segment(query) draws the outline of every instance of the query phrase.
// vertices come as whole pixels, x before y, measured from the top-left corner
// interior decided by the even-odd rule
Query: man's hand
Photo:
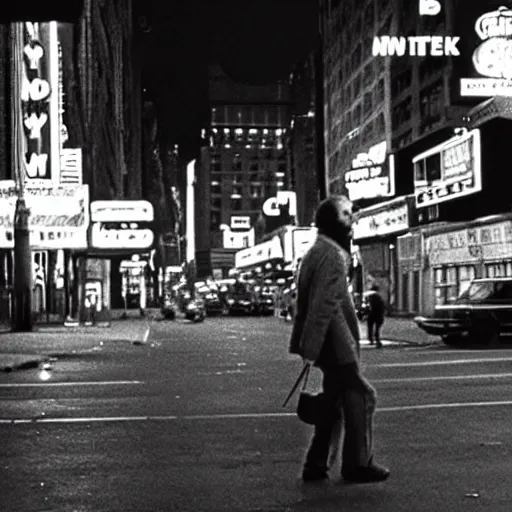
[[[316,361],[310,360],[308,359],[303,357],[303,361],[304,365],[306,365],[313,366],[315,362]]]

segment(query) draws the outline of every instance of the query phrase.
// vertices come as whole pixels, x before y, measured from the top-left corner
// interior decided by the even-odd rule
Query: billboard
[[[465,103],[482,97],[505,96],[512,96],[512,62],[510,57],[512,50],[512,3],[508,0],[487,0],[483,2],[477,2],[459,3],[459,8],[462,12],[455,14],[454,19],[455,29],[461,36],[460,50],[462,55],[454,60],[455,77],[454,90],[454,99]]]
[[[32,185],[26,187],[24,193],[26,205],[30,210],[29,223],[31,248],[43,250],[54,249],[87,249],[87,229],[89,225],[89,196],[88,185],[49,188],[45,186],[36,187]],[[14,222],[16,202],[18,191],[14,181],[10,180],[0,181],[0,248],[14,248]]]
[[[394,155],[387,155],[387,144],[385,140],[373,146],[365,153],[360,153],[352,162],[351,169],[344,174],[344,183],[350,200],[355,201],[361,199],[366,199],[392,196],[395,194],[394,165]]]
[[[420,154],[413,158],[414,176],[414,190],[416,206],[419,208],[433,205],[482,191],[481,158],[481,143],[480,130],[476,129],[454,137],[443,143]]]
[[[28,184],[53,187],[59,184],[60,159],[59,106],[59,63],[57,22],[43,23],[25,22],[14,24],[13,57],[14,75],[12,95],[13,111],[13,131],[16,135],[16,154],[15,164]]]
[[[149,223],[155,218],[152,204],[147,201],[141,200],[132,201],[128,200],[113,200],[111,201],[95,201],[91,203],[91,247],[101,249],[146,249],[152,246],[154,239],[154,234]]]

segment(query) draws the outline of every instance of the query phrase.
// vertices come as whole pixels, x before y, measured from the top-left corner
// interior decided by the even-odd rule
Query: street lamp
[[[13,141],[12,159],[17,193],[14,222],[14,281],[12,331],[31,331],[33,326],[32,317],[32,274],[31,270],[32,262],[29,235],[29,219],[30,211],[26,205],[24,191],[24,176],[22,176],[22,168],[23,154],[20,135],[23,131],[21,116],[17,104],[13,102],[15,106],[12,118],[11,129],[11,134]],[[24,63],[14,54],[23,48],[23,29],[21,23],[12,23],[11,34],[12,42],[11,51],[14,58],[11,58],[11,76],[10,82],[12,99],[16,99],[21,82],[21,67]]]

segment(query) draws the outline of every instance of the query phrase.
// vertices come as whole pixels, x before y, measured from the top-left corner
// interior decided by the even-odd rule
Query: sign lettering
[[[30,22],[23,24],[26,43],[21,57],[23,74],[21,80],[19,93],[23,123],[23,134],[18,134],[22,139],[24,147],[21,164],[24,164],[26,178],[29,182],[38,179],[46,183],[51,184],[48,168],[50,136],[48,128],[49,116],[49,109],[48,100],[51,95],[51,85],[43,74],[46,70],[44,64],[45,50],[39,39],[39,24]]]
[[[442,8],[441,3],[437,0],[419,0],[419,12],[420,16],[435,16],[440,13]]]
[[[512,96],[512,9],[501,6],[497,10],[485,13],[476,20],[474,28],[476,34],[482,42],[474,49],[472,60],[474,69],[481,78],[460,78],[460,84],[461,96],[492,96],[496,95],[507,96]]]

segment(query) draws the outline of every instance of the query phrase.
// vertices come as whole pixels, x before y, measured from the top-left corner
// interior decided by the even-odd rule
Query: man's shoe
[[[350,471],[342,472],[342,475],[345,481],[356,483],[365,483],[378,482],[386,480],[390,476],[390,471],[386,468],[382,466],[376,464],[372,464],[368,466],[360,466]]]
[[[308,469],[304,469],[302,475],[302,480],[305,482],[319,482],[329,479],[328,475],[326,471]]]

